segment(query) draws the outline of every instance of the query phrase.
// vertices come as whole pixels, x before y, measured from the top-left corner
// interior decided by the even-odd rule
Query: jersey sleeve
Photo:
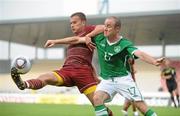
[[[134,46],[128,46],[127,49],[128,53],[135,59],[139,58],[138,57],[134,55],[134,52],[139,49]]]
[[[92,42],[96,44],[99,44],[102,39],[104,39],[103,33],[101,33],[92,38]]]

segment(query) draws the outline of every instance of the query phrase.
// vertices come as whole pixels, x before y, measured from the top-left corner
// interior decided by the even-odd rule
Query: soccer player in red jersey
[[[85,94],[92,104],[93,106],[93,98],[94,92],[98,83],[98,78],[96,77],[94,69],[91,63],[92,61],[93,51],[92,51],[87,47],[85,43],[81,43],[77,44],[72,44],[68,46],[67,52],[67,56],[64,64],[63,67],[57,70],[47,73],[43,74],[39,76],[35,79],[31,79],[26,81],[22,81],[20,74],[17,73],[17,69],[13,68],[11,70],[11,74],[12,78],[18,87],[18,88],[22,90],[27,89],[32,89],[36,90],[41,88],[47,85],[64,86],[68,87],[77,86],[80,92],[84,94]],[[91,33],[98,33],[102,32],[104,27],[103,25],[99,25],[95,26],[89,25],[86,24],[86,18],[85,14],[80,12],[75,12],[77,13],[72,14],[70,18],[70,23],[72,32],[76,35],[74,37],[78,36],[80,37],[85,36],[88,34],[89,37],[91,37]],[[45,45],[45,47],[51,47],[58,43],[59,40],[62,40],[60,39],[56,39],[58,40],[48,40]],[[110,115],[108,116],[112,116],[112,112],[110,110]]]

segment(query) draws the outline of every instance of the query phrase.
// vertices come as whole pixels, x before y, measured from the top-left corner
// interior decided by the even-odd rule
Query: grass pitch
[[[88,105],[67,105],[43,104],[24,104],[6,103],[0,103],[0,116],[94,116],[94,110],[92,106]],[[166,107],[152,107],[152,108],[158,115],[159,116],[180,116],[180,108]],[[114,116],[122,116],[121,112],[119,111],[123,108],[120,106],[109,106],[112,111],[114,112]],[[131,108],[130,107],[129,112],[131,116],[132,114]],[[140,115],[142,116],[142,114]]]

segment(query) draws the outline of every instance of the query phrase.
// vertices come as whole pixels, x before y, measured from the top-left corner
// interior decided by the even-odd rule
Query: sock
[[[145,116],[157,116],[157,115],[153,110],[149,109],[145,114]]]
[[[121,110],[123,114],[123,116],[128,116],[128,112],[124,110]]]
[[[105,105],[98,105],[100,106],[95,106],[95,112],[96,116],[108,116],[108,114],[107,109]]]
[[[139,115],[138,111],[136,111],[132,114],[134,114],[134,116],[139,116]]]
[[[176,105],[175,105],[177,108],[178,104],[178,100],[176,96],[174,96],[174,101]]]
[[[41,88],[45,86],[44,85],[42,81],[38,79],[32,79],[25,81],[26,85],[27,88],[36,90]]]

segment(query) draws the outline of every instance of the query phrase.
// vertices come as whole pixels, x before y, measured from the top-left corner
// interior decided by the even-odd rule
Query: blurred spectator
[[[166,85],[167,89],[169,92],[171,96],[171,100],[173,101],[175,107],[176,107],[180,106],[179,100],[179,96],[177,84],[176,77],[176,72],[175,68],[170,65],[170,62],[167,58],[161,66],[161,83]]]
[[[99,12],[98,10],[99,14],[103,14],[104,9],[106,12],[104,13],[107,14],[109,13],[109,0],[99,0]],[[105,9],[105,8],[106,8],[107,9]]]

